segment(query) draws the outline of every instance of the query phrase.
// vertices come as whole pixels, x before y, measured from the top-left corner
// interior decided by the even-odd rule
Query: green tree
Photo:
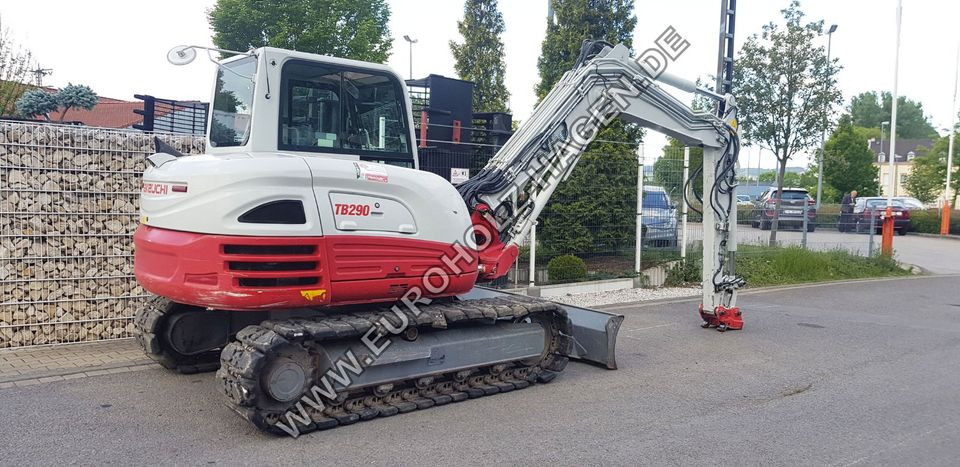
[[[867,139],[861,135],[853,125],[853,118],[849,115],[843,115],[840,120],[837,128],[826,143],[824,159],[824,182],[834,188],[841,193],[848,193],[855,190],[862,196],[876,196],[879,192],[878,171],[874,164],[876,155],[867,148]]]
[[[849,108],[853,126],[868,128],[879,128],[882,122],[890,121],[892,113],[892,94],[884,91],[880,96],[875,92],[871,91],[862,93],[852,98]],[[929,138],[938,136],[936,131],[924,113],[922,104],[902,96],[898,96],[897,136],[901,138]],[[889,141],[889,134],[884,134],[885,138]]]
[[[740,107],[740,126],[745,139],[770,150],[777,156],[779,169],[778,188],[781,189],[787,164],[795,154],[817,147],[826,121],[824,111],[842,102],[841,94],[836,85],[835,74],[839,67],[836,62],[828,64],[825,47],[816,44],[818,36],[823,33],[823,21],[805,22],[798,1],[793,1],[787,9],[782,10],[784,25],[779,25],[772,22],[764,26],[761,33],[748,37],[742,48],[735,68],[734,91]],[[775,215],[770,235],[770,245],[776,244],[778,220]]]
[[[474,82],[473,105],[474,112],[508,112],[509,93],[504,83],[505,74],[504,45],[500,38],[505,29],[502,15],[498,9],[497,0],[466,0],[464,7],[464,16],[462,21],[458,21],[458,29],[464,40],[462,44],[450,40],[449,45],[455,60],[454,66],[460,78]]]
[[[616,120],[598,133],[596,140],[588,146],[579,163],[570,176],[556,191],[540,217],[542,228],[538,230],[538,236],[545,244],[563,253],[591,253],[632,251],[635,235],[637,161],[636,152],[643,133],[640,128]],[[584,39],[597,39],[632,47],[632,34],[636,24],[633,0],[553,0],[555,22],[547,25],[547,31],[538,65],[541,81],[536,87],[538,97],[542,99],[574,64]]]
[[[71,83],[58,91],[56,97],[59,107],[62,109],[59,122],[63,122],[67,111],[73,108],[88,110],[93,109],[99,101],[98,97],[89,86],[81,85],[75,85]]]
[[[911,172],[906,178],[904,182],[904,186],[908,193],[925,203],[933,203],[942,193],[945,185],[946,171],[946,164],[942,162],[939,158],[931,154],[928,154],[914,159]]]
[[[16,104],[18,112],[25,117],[43,116],[45,120],[50,121],[49,114],[62,108],[58,122],[63,122],[67,111],[73,108],[89,110],[95,107],[99,100],[97,96],[89,86],[69,84],[54,94],[41,89],[30,90],[23,94]]]
[[[817,172],[816,167],[812,167],[803,172],[785,172],[782,186],[786,188],[806,188],[811,194],[815,193],[817,181]],[[777,178],[778,172],[774,170],[762,172],[758,177],[759,183],[773,183],[777,182]]]
[[[390,10],[386,0],[217,0],[216,4],[207,12],[208,21],[214,32],[213,41],[218,48],[245,51],[256,47],[268,46],[372,62],[384,63],[388,58],[392,44],[389,27]]]
[[[33,89],[23,93],[16,102],[16,107],[17,113],[26,118],[31,118],[41,116],[47,121],[50,121],[49,114],[55,112],[59,106],[55,94],[42,89]]]
[[[634,0],[552,0],[556,22],[547,25],[546,36],[542,44],[542,51],[538,61],[538,69],[541,80],[535,88],[538,98],[543,99],[565,72],[572,68],[579,53],[582,41],[586,39],[604,40],[614,44],[623,44],[628,47],[632,47],[633,31],[638,20],[633,13]]]
[[[16,102],[30,87],[29,81],[32,64],[32,58],[30,52],[21,48],[12,39],[7,28],[0,27],[0,115],[12,115],[16,109]]]
[[[904,185],[908,193],[925,202],[934,202],[943,192],[945,186],[947,169],[946,162],[949,143],[948,135],[935,140],[930,149],[918,148],[919,156],[914,159],[911,173],[907,176]],[[956,161],[960,160],[960,146],[955,140],[954,151],[954,164],[951,184],[955,194],[960,189],[960,169]],[[951,205],[956,206],[956,197],[951,201]]]

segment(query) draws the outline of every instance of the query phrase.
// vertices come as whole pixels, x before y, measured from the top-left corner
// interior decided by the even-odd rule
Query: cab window
[[[281,88],[279,149],[300,151],[354,154],[365,160],[412,166],[412,154],[402,88],[396,78],[389,74],[368,70],[296,60],[291,60],[282,67]]]

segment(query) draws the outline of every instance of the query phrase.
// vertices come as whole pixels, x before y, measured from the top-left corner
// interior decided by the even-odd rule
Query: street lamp
[[[403,36],[403,39],[409,43],[409,75],[410,79],[413,79],[412,56],[412,48],[413,44],[417,43],[419,40],[411,38],[408,34]]]
[[[819,161],[816,202],[816,208],[819,209],[821,205],[821,200],[825,146],[825,136],[827,129],[827,121],[830,103],[826,102],[824,112],[824,124],[821,136],[821,145]],[[833,23],[827,31],[828,39],[827,69],[828,73],[827,79],[824,84],[825,92],[826,92],[832,73],[831,53],[832,39],[832,34],[837,30],[837,25]]]

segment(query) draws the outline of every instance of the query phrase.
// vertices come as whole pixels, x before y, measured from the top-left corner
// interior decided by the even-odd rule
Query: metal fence
[[[154,152],[153,135],[132,131],[56,125],[2,122],[0,126],[0,348],[7,347],[111,339],[131,336],[131,317],[144,293],[133,278],[132,236],[138,221],[140,180],[146,156]],[[188,136],[156,135],[185,154],[203,152],[203,138]]]
[[[131,317],[144,293],[133,277],[132,238],[137,222],[140,179],[145,157],[153,152],[152,135],[134,131],[8,122],[0,125],[0,348],[130,337]],[[538,285],[597,279],[632,277],[639,271],[671,264],[685,255],[698,260],[702,237],[697,197],[701,180],[695,178],[696,152],[677,147],[645,148],[628,142],[598,141],[588,151],[569,179],[561,185],[541,215],[536,230],[536,257],[531,266],[531,244],[527,241],[509,275],[492,285],[503,287],[525,286],[532,282]],[[807,215],[808,226],[784,223],[778,233],[778,245],[800,245],[819,250],[843,249],[858,254],[870,254],[872,241],[865,217],[860,215],[860,233],[839,231],[842,222],[837,205],[825,205]],[[474,176],[503,142],[502,132],[491,132],[486,140],[483,127],[473,127],[469,142],[425,141],[421,150],[421,168],[451,179],[455,169],[465,169]],[[738,243],[764,245],[770,238],[764,220],[769,218],[770,207],[752,198],[738,208]],[[201,137],[163,135],[159,136],[183,153],[201,153],[204,143]],[[685,193],[693,207],[685,205]],[[748,247],[740,255],[751,255]]]
[[[133,97],[144,101],[143,110],[133,110],[138,114],[144,116],[141,124],[134,125],[135,129],[151,132],[197,135],[201,136],[205,134],[209,107],[208,103],[193,101],[182,101],[158,98],[148,95],[137,94]]]

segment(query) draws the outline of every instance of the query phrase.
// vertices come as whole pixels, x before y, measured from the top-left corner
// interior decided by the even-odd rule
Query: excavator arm
[[[481,276],[488,280],[504,275],[517,257],[519,243],[525,238],[554,191],[570,175],[586,148],[604,126],[616,118],[664,133],[690,146],[701,146],[704,150],[703,182],[705,195],[702,203],[704,232],[703,295],[704,321],[711,322],[711,313],[735,313],[736,290],[744,281],[734,275],[727,259],[735,249],[736,210],[734,190],[736,183],[735,165],[740,143],[736,130],[736,103],[731,95],[722,96],[665,73],[655,74],[632,58],[626,46],[586,41],[575,66],[562,77],[519,130],[476,176],[458,187],[472,213],[480,255]],[[695,111],[666,92],[658,83],[667,84],[685,91],[703,94],[723,103],[724,117]]]

